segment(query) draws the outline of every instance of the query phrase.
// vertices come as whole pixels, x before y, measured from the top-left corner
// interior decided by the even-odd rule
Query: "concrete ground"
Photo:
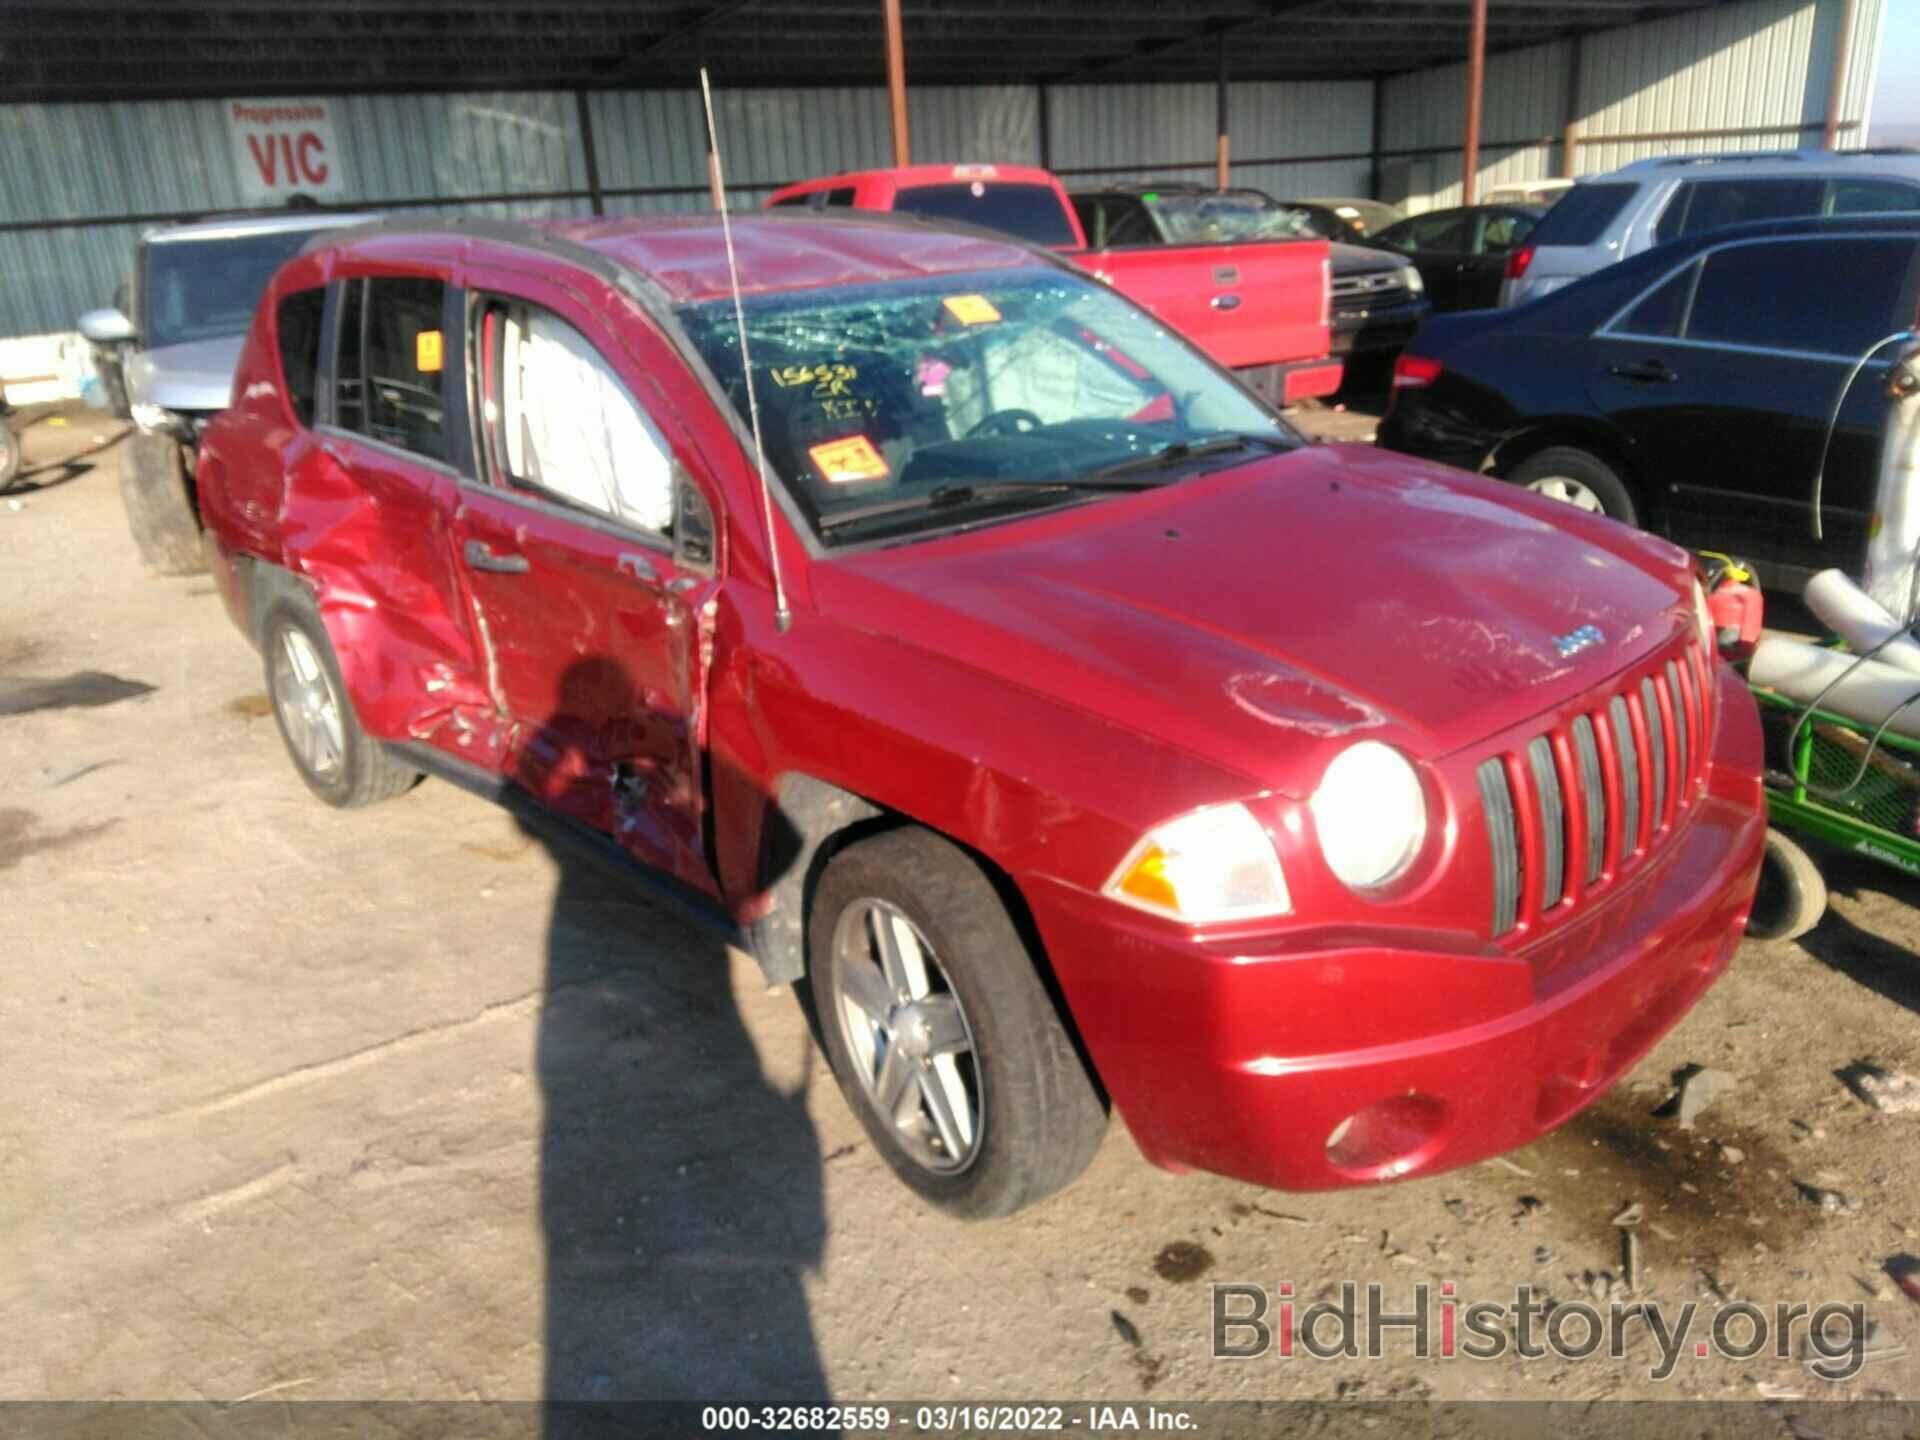
[[[1004,1223],[961,1225],[919,1206],[862,1139],[789,993],[772,992],[689,925],[525,831],[502,811],[438,782],[375,809],[339,814],[310,799],[283,753],[253,656],[204,577],[165,581],[141,573],[120,512],[111,424],[74,411],[29,426],[30,480],[0,505],[0,1095],[0,1398],[275,1398],[644,1397],[748,1399],[1868,1397],[1919,1397],[1920,1309],[1896,1281],[1920,1248],[1920,1117],[1876,1113],[1834,1074],[1857,1059],[1920,1070],[1919,888],[1887,869],[1835,858],[1833,913],[1805,942],[1743,945],[1728,977],[1606,1098],[1560,1132],[1500,1162],[1382,1190],[1294,1196],[1148,1168],[1117,1121],[1092,1169],[1065,1195]],[[1709,1314],[1733,1300],[1862,1303],[1883,1357],[1831,1387],[1793,1358],[1683,1358],[1663,1383],[1643,1332],[1621,1360],[1418,1360],[1400,1335],[1385,1362],[1209,1358],[1211,1282],[1288,1283],[1302,1300],[1374,1280],[1405,1310],[1416,1282],[1453,1282],[1469,1302],[1529,1285],[1561,1301],[1606,1293],[1623,1266],[1617,1211],[1639,1204],[1637,1293]],[[1733,1077],[1691,1133],[1654,1114],[1689,1063]]]

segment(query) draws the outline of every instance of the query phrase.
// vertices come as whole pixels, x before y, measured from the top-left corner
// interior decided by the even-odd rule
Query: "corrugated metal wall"
[[[1750,0],[1608,31],[1491,58],[1488,63],[1479,187],[1562,173],[1561,132],[1572,118],[1585,136],[1773,126],[1807,126],[1796,133],[1721,140],[1581,144],[1577,151],[1577,174],[1600,173],[1649,155],[1785,147],[1820,144],[1844,0]],[[1382,146],[1386,151],[1432,149],[1449,152],[1393,158],[1383,166],[1382,193],[1416,211],[1460,203],[1465,65],[1388,79],[1383,99]],[[1858,0],[1843,117],[1864,122],[1877,68],[1876,50],[1885,0]],[[1856,146],[1864,141],[1864,125],[1842,134],[1842,144]]]
[[[1587,133],[1817,122],[1823,117],[1842,0],[1752,0],[1586,37],[1575,76],[1571,41],[1490,59],[1481,183],[1556,173],[1571,91]],[[426,212],[565,215],[590,213],[589,172],[574,93],[536,92],[342,98],[333,103],[349,202],[427,201]],[[227,209],[242,204],[220,102],[115,102],[66,106],[0,106],[0,225]],[[1071,178],[1212,177],[1215,93],[1208,84],[1049,86],[1045,107],[1031,85],[912,88],[909,113],[916,160],[1049,161]],[[1232,89],[1234,178],[1286,197],[1370,192],[1374,85],[1370,82],[1247,83]],[[716,100],[735,203],[756,205],[773,186],[804,176],[889,163],[891,143],[883,88],[725,91]],[[586,101],[606,211],[619,214],[705,206],[704,119],[696,90],[589,94]],[[138,225],[106,223],[0,231],[0,337],[68,330],[81,310],[107,302],[128,268]],[[1385,80],[1381,150],[1433,152],[1384,158],[1383,190],[1420,208],[1458,200],[1463,66]],[[1846,115],[1863,118],[1876,71],[1882,0],[1859,0]],[[1659,146],[1583,146],[1581,170],[1603,170]]]

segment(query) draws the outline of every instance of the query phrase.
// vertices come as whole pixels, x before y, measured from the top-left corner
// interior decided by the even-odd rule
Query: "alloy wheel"
[[[973,1035],[959,998],[933,948],[919,928],[896,906],[872,897],[849,904],[836,925],[833,1009],[864,1096],[915,1162],[935,1174],[955,1174],[967,1168],[979,1153],[984,1119],[984,1095]]]
[[[311,776],[324,784],[339,776],[345,759],[345,735],[340,702],[321,657],[309,637],[296,626],[282,629],[274,654],[273,699],[291,747]]]
[[[1605,507],[1597,494],[1581,481],[1566,476],[1544,476],[1529,483],[1528,489],[1545,497],[1566,503],[1586,512],[1605,515]]]

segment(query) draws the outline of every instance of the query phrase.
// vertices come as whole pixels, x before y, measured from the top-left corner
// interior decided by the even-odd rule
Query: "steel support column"
[[[887,66],[895,167],[909,166],[911,152],[906,91],[904,50],[900,0],[883,0],[885,22]]]
[[[1854,28],[1856,0],[1843,0],[1839,28],[1835,41],[1835,52],[1824,129],[1824,148],[1830,151],[1838,148],[1838,139],[1843,117],[1847,76]]]
[[[1217,188],[1224,191],[1231,187],[1230,156],[1229,45],[1228,36],[1223,31],[1218,42],[1218,61],[1216,81],[1217,143]]]
[[[1476,197],[1476,180],[1480,149],[1487,22],[1487,0],[1471,0],[1471,22],[1467,71],[1467,87],[1463,160],[1462,204],[1473,205]]]

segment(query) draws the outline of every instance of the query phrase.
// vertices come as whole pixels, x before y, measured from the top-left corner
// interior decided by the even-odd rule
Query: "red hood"
[[[843,557],[815,566],[813,588],[820,609],[845,623],[888,634],[1170,742],[1297,797],[1311,790],[1333,749],[1363,735],[1436,759],[1548,709],[1651,653],[1690,622],[1685,554],[1672,545],[1501,484],[1359,446],[1317,446],[1169,487],[944,539]],[[1567,657],[1555,644],[1590,624],[1603,638]]]

